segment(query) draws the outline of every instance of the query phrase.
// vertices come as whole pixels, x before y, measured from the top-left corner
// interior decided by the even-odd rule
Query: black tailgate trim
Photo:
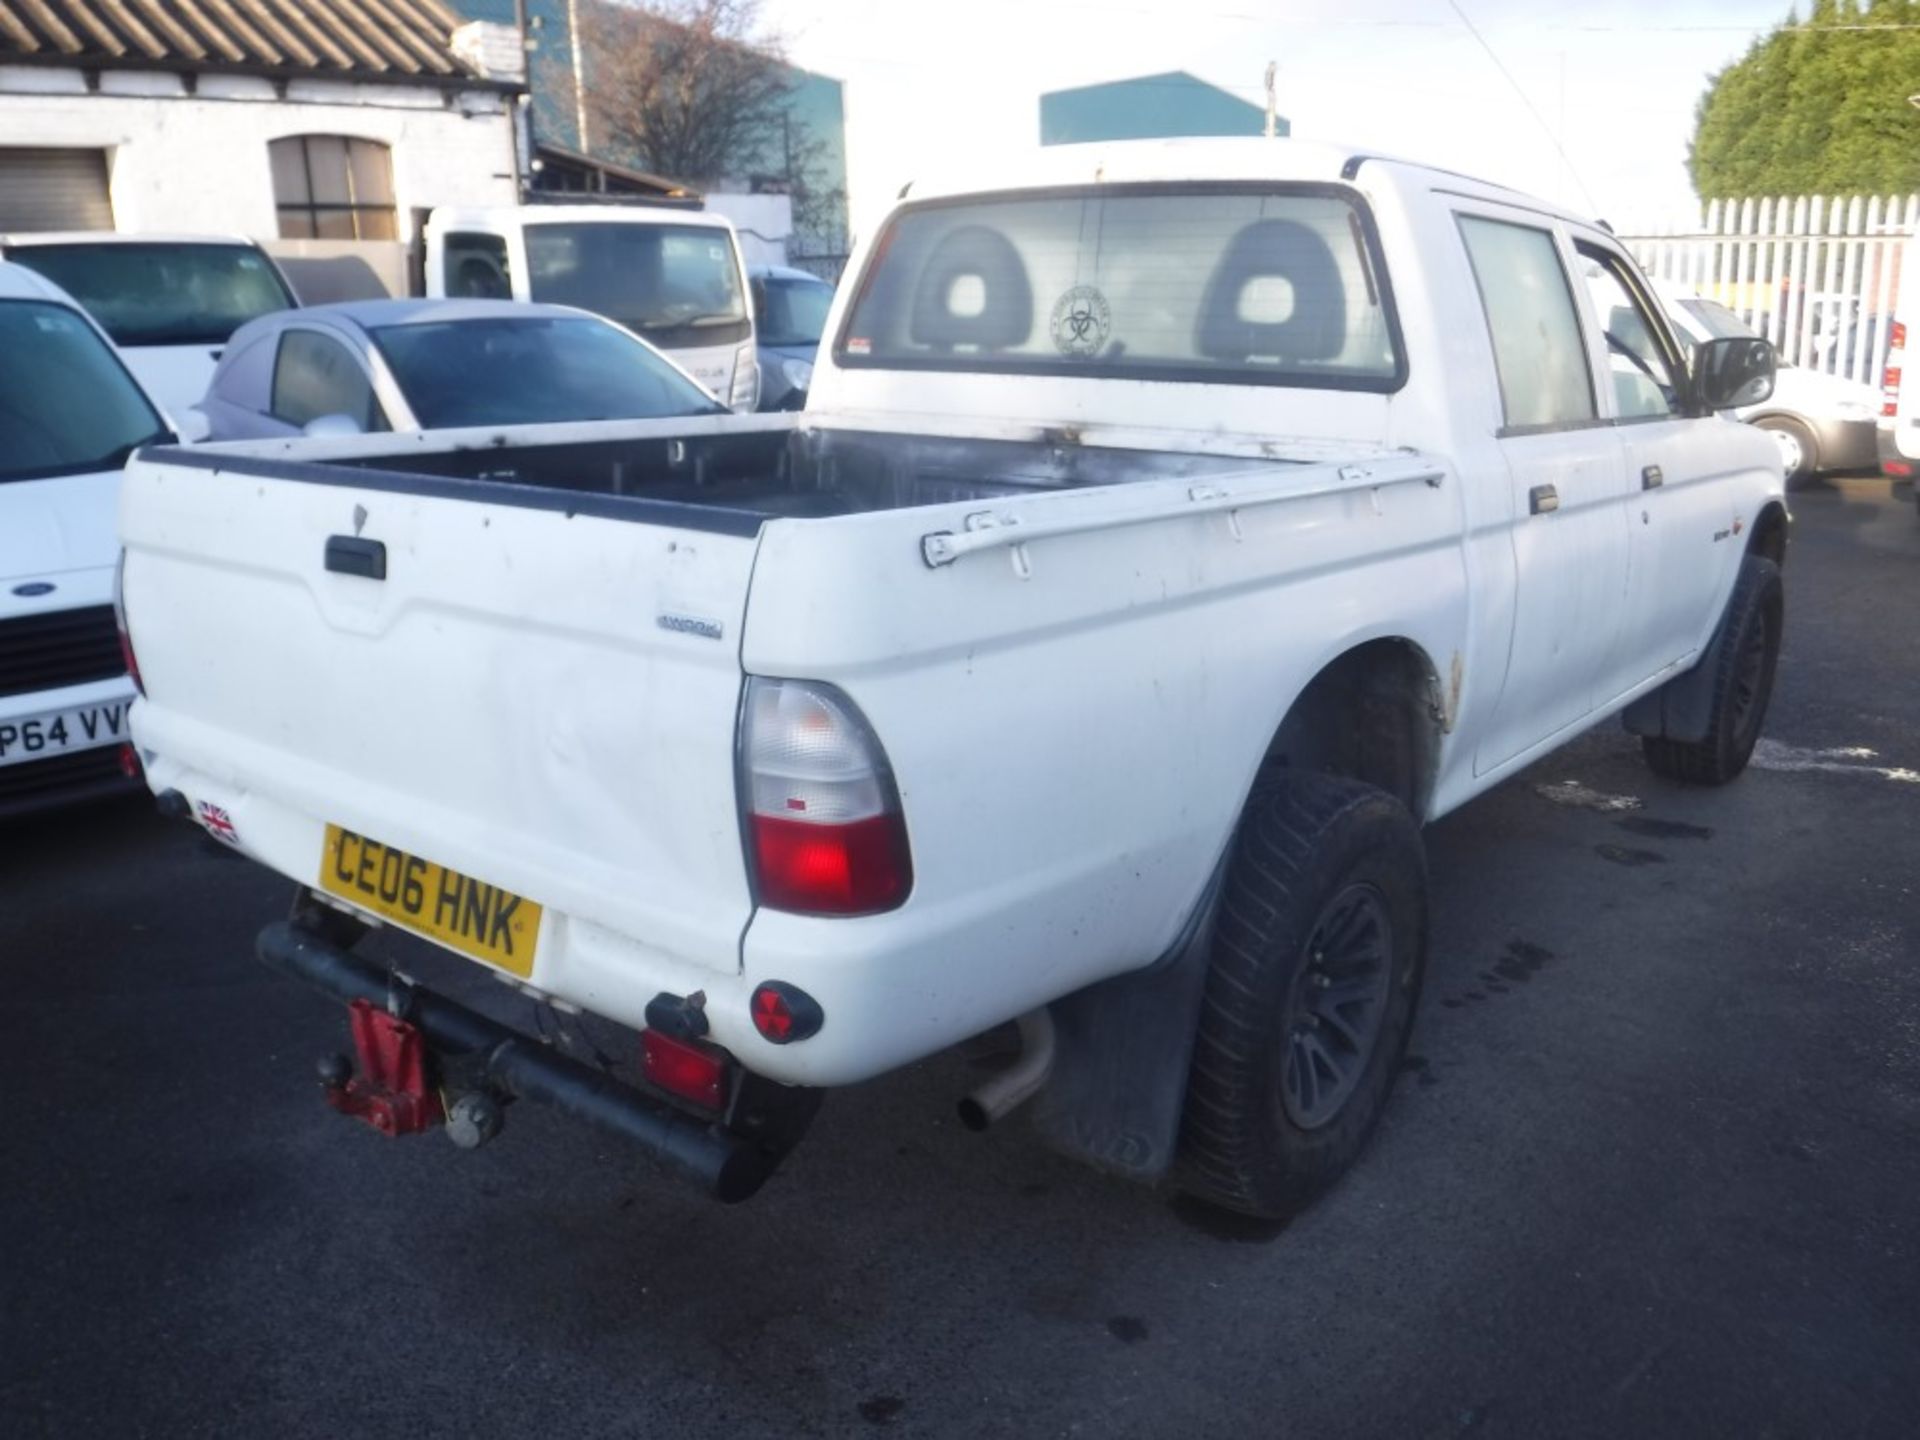
[[[566,491],[501,481],[423,475],[393,470],[352,468],[346,461],[331,464],[220,454],[180,446],[144,447],[135,459],[206,471],[334,487],[421,496],[585,516],[751,538],[757,536],[764,521],[775,516],[732,508],[699,506],[638,496]]]

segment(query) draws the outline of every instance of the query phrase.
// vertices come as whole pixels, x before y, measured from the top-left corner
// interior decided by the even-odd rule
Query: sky
[[[792,61],[846,82],[849,195],[856,232],[873,224],[904,183],[952,158],[1036,148],[1041,92],[1180,68],[1262,105],[1266,62],[1278,63],[1278,107],[1297,138],[1348,144],[1470,173],[1552,199],[1616,224],[1685,215],[1694,203],[1685,163],[1695,105],[1709,77],[1789,12],[1791,0],[1457,0],[1096,0],[762,0],[767,27],[784,37]]]

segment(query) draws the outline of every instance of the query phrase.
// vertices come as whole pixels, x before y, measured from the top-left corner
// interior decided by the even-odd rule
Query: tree
[[[790,83],[780,41],[762,29],[758,0],[659,0],[647,8],[601,0],[589,0],[579,7],[578,44],[587,78],[587,106],[597,149],[612,149],[639,167],[674,179],[700,183],[739,173],[742,159],[757,154],[780,129]]]
[[[1920,188],[1920,113],[1906,98],[1920,90],[1920,0],[1817,0],[1805,23],[1795,15],[1756,42],[1741,59],[1714,75],[1698,105],[1688,163],[1696,190],[1703,198],[1786,194],[1909,191]]]

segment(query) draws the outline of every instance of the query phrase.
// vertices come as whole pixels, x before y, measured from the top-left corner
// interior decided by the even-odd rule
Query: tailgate
[[[133,726],[155,788],[181,790],[213,833],[302,882],[321,885],[323,863],[355,868],[376,879],[386,848],[419,859],[428,887],[451,871],[539,906],[538,958],[526,973],[539,986],[591,1002],[563,972],[567,954],[633,940],[684,970],[735,973],[750,902],[735,798],[734,741],[740,691],[739,638],[758,526],[745,516],[684,510],[667,524],[644,502],[508,486],[164,452],[130,466],[122,506],[127,618],[145,689]],[[384,578],[340,571],[375,569],[383,554]]]

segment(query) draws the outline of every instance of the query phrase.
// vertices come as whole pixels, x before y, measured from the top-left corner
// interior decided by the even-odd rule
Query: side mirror
[[[364,433],[361,424],[351,416],[343,413],[330,413],[314,417],[302,427],[302,434],[313,438],[356,436]]]
[[[1773,393],[1777,361],[1774,348],[1768,340],[1752,337],[1722,337],[1703,342],[1695,347],[1693,369],[1694,398],[1705,408],[1717,411],[1755,405],[1767,399]]]
[[[181,412],[176,428],[177,438],[180,443],[191,445],[207,441],[212,435],[211,422],[205,413],[197,408],[189,408]]]

